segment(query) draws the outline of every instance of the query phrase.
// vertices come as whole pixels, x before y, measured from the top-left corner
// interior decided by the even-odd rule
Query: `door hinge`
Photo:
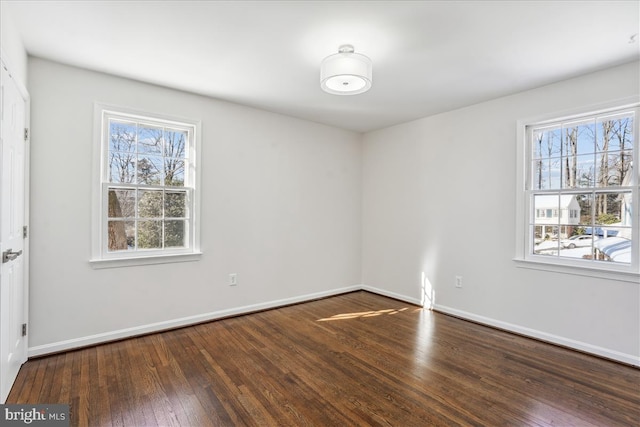
[[[27,323],[23,323],[22,326],[22,335],[23,337],[27,335]]]
[[[24,139],[26,142],[29,138],[29,130],[28,128],[24,128]]]
[[[28,236],[28,226],[24,225],[26,226],[23,226],[23,238],[27,238]]]

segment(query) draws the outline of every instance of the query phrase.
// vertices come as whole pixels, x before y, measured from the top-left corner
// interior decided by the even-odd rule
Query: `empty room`
[[[640,424],[640,78],[640,1],[88,1],[1,1],[0,278],[0,425],[113,426],[634,426]]]

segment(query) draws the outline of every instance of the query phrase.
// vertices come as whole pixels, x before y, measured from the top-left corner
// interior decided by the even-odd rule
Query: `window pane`
[[[598,119],[597,126],[597,147],[598,151],[612,151],[629,150],[633,149],[634,144],[633,131],[633,115],[617,115]]]
[[[579,213],[578,211],[579,219],[578,224],[582,226],[591,226],[593,223],[593,214],[594,198],[592,194],[579,194],[575,196],[579,206]]]
[[[167,247],[185,247],[185,220],[166,220],[165,223],[164,246]]]
[[[571,126],[565,128],[565,150],[563,155],[569,157],[579,155],[594,154],[596,137],[595,126],[594,119],[579,123],[572,123]]]
[[[620,185],[620,173],[623,171],[618,171],[618,167],[622,167],[622,163],[627,160],[626,156],[622,156],[620,152],[610,154],[606,153],[597,153],[597,177],[596,182],[598,187],[606,187],[616,185]]]
[[[597,194],[595,198],[596,224],[607,225],[616,225],[631,226],[631,192],[624,192],[622,193],[605,193]]]
[[[578,234],[576,228],[571,226],[565,226],[563,232],[563,237],[560,241],[560,249],[559,256],[568,258],[589,259],[593,259],[594,241],[599,237],[586,234]]]
[[[162,157],[152,156],[146,156],[140,155],[138,158],[138,164],[137,168],[138,172],[138,184],[160,185],[162,181],[163,159]]]
[[[184,159],[166,158],[164,160],[165,181],[165,185],[170,186],[174,186],[183,187],[185,183],[184,171],[185,163]]]
[[[628,151],[623,152],[603,153],[597,154],[598,164],[597,186],[601,187],[625,185],[626,186],[630,185],[632,168],[632,152]]]
[[[534,189],[560,189],[561,181],[561,158],[553,158],[551,159],[541,159],[533,161],[532,170],[533,175],[532,180]]]
[[[533,158],[544,158],[559,157],[561,154],[561,128],[559,127],[552,128],[540,129],[534,131],[533,136]]]
[[[136,146],[135,144],[136,140],[136,124],[134,123],[121,122],[113,120],[109,122],[109,152],[126,152],[131,153],[135,152]]]
[[[131,218],[135,217],[135,190],[131,189],[126,190],[114,189],[109,189],[108,198],[108,218]]]
[[[166,157],[170,157],[183,159],[186,157],[185,152],[188,135],[187,131],[181,131],[168,129],[164,131],[165,154]]]
[[[533,238],[534,244],[534,253],[542,255],[557,255],[559,247],[558,238],[558,217],[559,197],[556,195],[536,195],[533,202],[534,210]]]
[[[109,155],[109,182],[118,183],[134,183],[135,179],[135,153],[111,152]]]
[[[186,192],[165,192],[165,218],[182,218],[186,217]]]
[[[603,236],[595,244],[595,258],[600,261],[614,262],[627,264],[631,263],[631,254],[632,242],[631,238],[615,236],[610,237],[608,227],[603,227]],[[629,229],[629,235],[631,234]]]
[[[539,255],[557,256],[559,249],[559,242],[557,236],[558,226],[539,225],[532,227],[534,247],[533,252]]]
[[[156,220],[151,221],[138,221],[138,248],[143,249],[158,249],[162,248],[162,221]]]
[[[576,229],[580,219],[580,212],[581,208],[576,195],[560,195],[559,200],[560,208],[558,213],[560,224],[558,238],[565,239],[576,233]]]
[[[553,213],[559,209],[559,195],[534,195],[534,212],[536,213],[535,218],[535,224],[540,224],[557,225],[560,219],[556,216],[554,219]]]
[[[138,140],[137,149],[139,153],[162,156],[163,154],[163,147],[162,140],[163,132],[161,128],[157,128],[146,126],[140,126],[138,129]]]
[[[575,156],[568,157],[563,159],[563,188],[579,188],[592,187],[593,185],[595,175],[594,160],[593,154],[589,155]]]
[[[135,249],[135,221],[126,221],[110,220],[108,223],[108,251],[126,251]]]
[[[533,239],[534,245],[537,245],[541,243],[546,240],[547,236],[543,233],[543,226],[533,226],[531,228],[533,232]]]
[[[596,219],[596,226],[593,230],[593,235],[599,237],[597,244],[596,259],[602,261],[627,263],[631,262],[632,231],[631,226],[631,214],[632,192],[614,193],[598,194],[595,199],[597,216]]]
[[[138,217],[143,218],[162,218],[163,214],[163,192],[160,190],[139,190],[138,211]]]
[[[594,158],[593,154],[588,154],[590,155],[577,156],[577,187],[583,188],[588,187],[593,187],[594,185],[595,173]]]

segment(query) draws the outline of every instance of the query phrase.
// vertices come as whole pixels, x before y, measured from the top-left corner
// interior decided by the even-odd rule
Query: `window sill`
[[[588,266],[582,266],[562,264],[551,263],[547,261],[518,258],[513,259],[518,268],[524,268],[580,276],[635,283],[640,283],[640,273],[631,271],[614,270]]]
[[[93,269],[117,268],[124,267],[148,265],[173,263],[199,261],[202,254],[201,252],[192,252],[194,253],[174,254],[164,254],[149,256],[114,258],[92,259],[88,262]]]

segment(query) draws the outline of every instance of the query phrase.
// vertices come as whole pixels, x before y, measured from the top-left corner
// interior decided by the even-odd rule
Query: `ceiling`
[[[457,108],[640,59],[640,40],[629,41],[640,29],[640,1],[232,1],[2,1],[3,8],[7,8],[29,54],[67,64],[166,86],[360,132],[366,132]],[[323,58],[334,53],[345,42],[373,60],[373,88],[367,93],[351,96],[338,96],[325,93],[319,87],[319,66]]]

